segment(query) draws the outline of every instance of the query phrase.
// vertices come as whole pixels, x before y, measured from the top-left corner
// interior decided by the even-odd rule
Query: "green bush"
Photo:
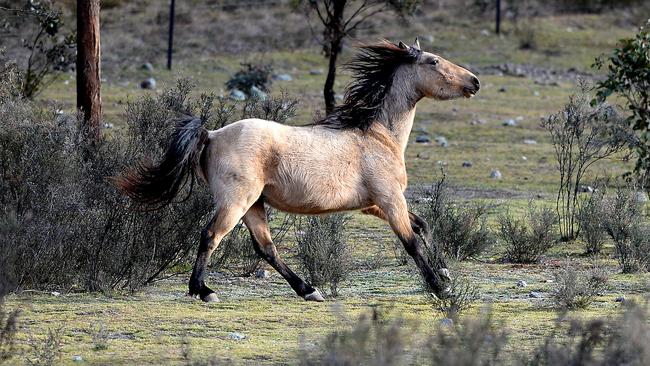
[[[253,96],[252,88],[255,87],[265,92],[269,92],[269,87],[271,83],[271,76],[273,71],[272,66],[268,64],[264,65],[249,63],[242,63],[243,68],[235,73],[226,83],[226,87],[230,90],[237,89],[245,93],[249,96]]]
[[[554,228],[556,221],[556,216],[550,208],[546,207],[535,207],[531,201],[524,219],[518,219],[509,214],[501,215],[498,220],[500,229],[499,234],[506,246],[505,258],[510,261],[516,263],[534,263],[539,261],[542,255],[548,251],[554,244]]]

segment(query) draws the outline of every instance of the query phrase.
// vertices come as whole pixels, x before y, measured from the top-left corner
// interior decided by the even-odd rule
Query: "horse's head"
[[[412,65],[412,70],[417,90],[425,97],[441,100],[446,100],[463,97],[469,98],[475,95],[478,91],[480,87],[480,83],[477,77],[468,70],[432,53],[421,51],[417,38],[414,45],[408,46],[401,42],[397,45],[402,49],[406,49],[419,55]]]

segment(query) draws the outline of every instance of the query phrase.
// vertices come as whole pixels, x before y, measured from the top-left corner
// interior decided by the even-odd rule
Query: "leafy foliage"
[[[620,40],[620,44],[606,60],[602,57],[596,60],[594,66],[600,69],[606,65],[608,73],[606,79],[597,84],[597,92],[595,102],[602,102],[613,94],[622,95],[627,101],[631,114],[627,119],[628,123],[637,134],[639,141],[631,146],[636,149],[638,157],[634,171],[646,179],[645,184],[650,187],[650,132],[650,18],[646,25],[640,28],[638,33],[632,38]]]

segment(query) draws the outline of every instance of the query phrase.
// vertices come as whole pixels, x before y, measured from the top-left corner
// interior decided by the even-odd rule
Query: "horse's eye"
[[[429,62],[429,64],[433,65],[433,66],[437,65],[439,61],[438,60],[437,58],[433,58],[435,59],[431,59]]]

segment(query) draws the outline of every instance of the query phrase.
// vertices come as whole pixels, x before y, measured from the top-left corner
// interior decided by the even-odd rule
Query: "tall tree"
[[[90,138],[99,139],[100,133],[101,107],[100,84],[100,0],[77,0],[77,58],[76,62],[77,74],[77,108],[83,111],[84,119]]]
[[[329,58],[328,72],[323,91],[326,109],[326,113],[332,112],[335,106],[334,85],[335,81],[337,60],[342,48],[344,39],[371,17],[385,11],[392,11],[401,16],[411,14],[421,0],[298,0],[298,5],[303,7],[308,18],[314,13],[323,26],[322,36],[323,34],[322,44],[324,55]]]

